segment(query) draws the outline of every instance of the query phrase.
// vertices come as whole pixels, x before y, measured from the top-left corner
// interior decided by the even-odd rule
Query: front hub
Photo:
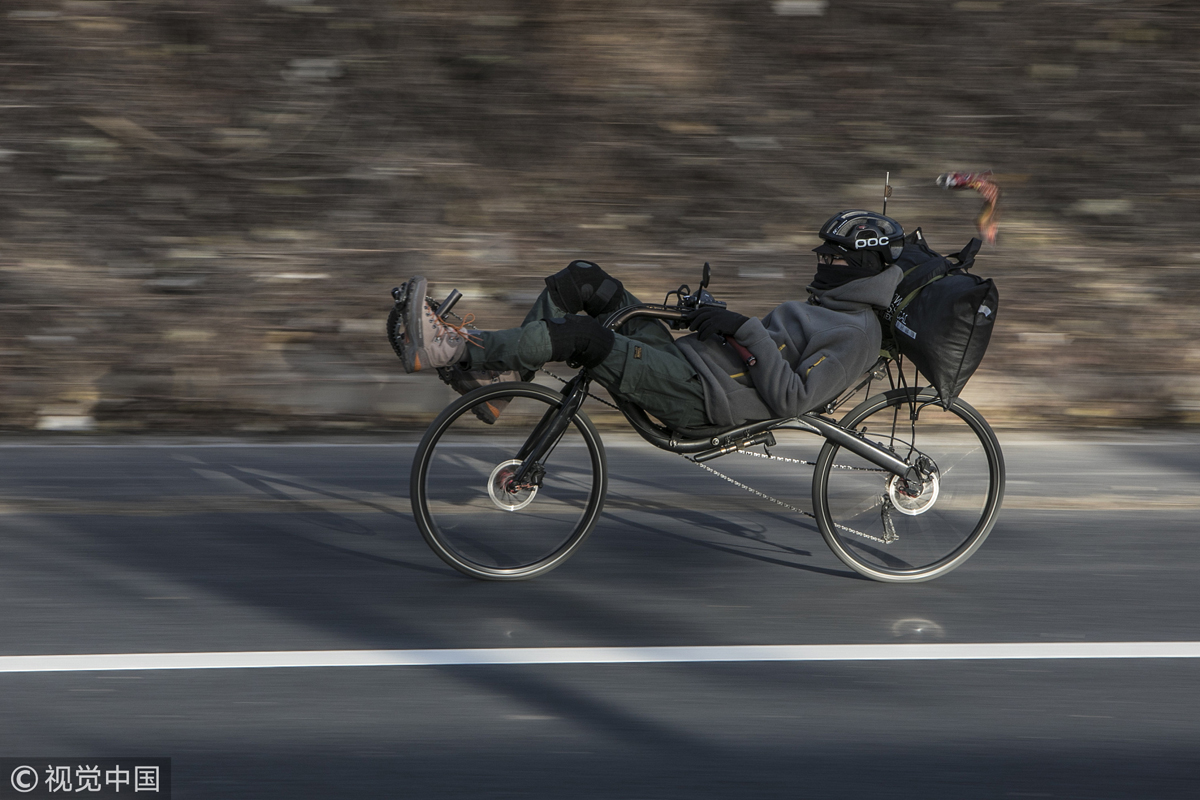
[[[492,472],[488,481],[488,492],[492,501],[498,508],[508,511],[514,511],[522,509],[532,502],[537,493],[538,487],[527,483],[519,486],[515,485],[512,479],[522,462],[518,460],[511,460],[500,463]]]

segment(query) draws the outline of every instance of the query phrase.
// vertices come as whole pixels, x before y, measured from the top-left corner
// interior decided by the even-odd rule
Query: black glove
[[[735,333],[750,318],[729,310],[714,306],[705,306],[698,309],[688,312],[684,318],[690,330],[698,332],[699,340],[706,340],[715,334],[729,336]]]

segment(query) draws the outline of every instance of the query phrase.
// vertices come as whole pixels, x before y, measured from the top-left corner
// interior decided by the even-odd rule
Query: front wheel
[[[947,410],[931,403],[938,398],[932,391],[909,388],[893,390],[866,400],[841,419],[840,426],[855,431],[907,461],[922,468],[927,476],[919,488],[828,441],[822,448],[815,467],[812,491],[817,524],[827,544],[846,565],[869,578],[886,582],[922,582],[942,575],[961,565],[979,548],[995,523],[1004,494],[1005,474],[1002,452],[991,427],[975,409],[956,398]]]
[[[476,389],[448,406],[431,425],[416,451],[411,475],[410,494],[415,520],[427,544],[448,564],[471,577],[488,580],[520,580],[540,575],[562,564],[584,541],[600,516],[607,485],[605,453],[598,433],[588,417],[579,410],[568,421],[564,432],[521,482],[512,480],[525,455],[521,449],[536,438],[561,410],[565,398],[559,393],[530,383],[502,383]],[[484,424],[472,410],[478,407],[488,418],[495,418],[495,424]]]

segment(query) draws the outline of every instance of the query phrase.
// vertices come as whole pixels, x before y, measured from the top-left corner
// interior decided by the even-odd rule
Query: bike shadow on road
[[[362,493],[333,488],[316,481],[306,480],[283,474],[225,464],[218,465],[209,463],[208,468],[222,473],[232,480],[285,506],[287,515],[298,517],[308,524],[339,534],[347,534],[357,537],[376,537],[380,533],[372,527],[354,518],[350,514],[381,514],[411,522],[411,515],[394,508],[394,498],[364,497]],[[444,574],[445,570],[344,546],[298,532],[290,533],[311,545],[343,555],[432,574]]]
[[[804,571],[839,577],[868,580],[852,571],[827,568],[749,551],[750,546],[773,548],[781,554],[809,558],[813,556],[811,551],[771,541],[761,534],[740,523],[702,512],[673,509],[656,509],[638,508],[639,513],[668,517],[672,522],[682,522],[692,529],[713,531],[739,540],[732,544],[724,544],[635,521],[624,515],[619,516],[610,512],[603,512],[601,518],[613,523],[692,545],[743,558]],[[784,515],[759,511],[760,515],[768,516],[785,523],[811,529],[815,532],[815,527],[808,526]]]

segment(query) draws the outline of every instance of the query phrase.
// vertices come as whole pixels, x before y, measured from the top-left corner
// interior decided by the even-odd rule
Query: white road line
[[[78,449],[88,450],[125,449],[148,450],[160,449],[181,450],[208,449],[320,449],[341,448],[352,449],[375,448],[415,448],[419,442],[340,443],[330,442],[286,442],[264,443],[232,441],[228,442],[196,442],[174,443],[152,442],[112,443],[0,443],[0,450],[32,449],[55,450]]]
[[[1200,642],[1037,642],[1029,643],[703,646],[691,647],[584,647],[382,650],[219,652],[0,656],[0,672],[19,673],[161,670],[440,666],[754,662],[998,660],[1200,658]]]

